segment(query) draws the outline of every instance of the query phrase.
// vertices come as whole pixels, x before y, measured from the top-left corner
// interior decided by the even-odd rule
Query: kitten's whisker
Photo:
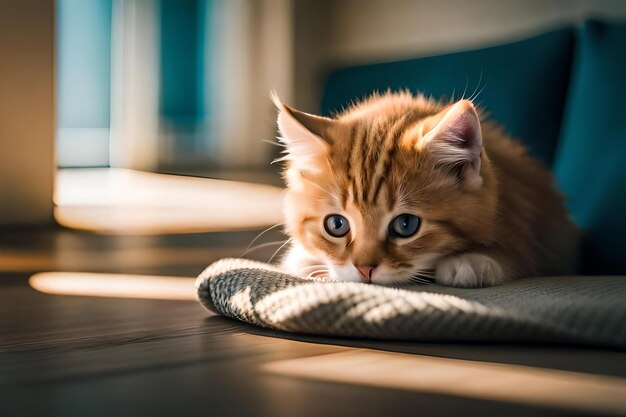
[[[408,174],[408,170],[405,170],[402,176],[400,183],[399,196],[398,200],[399,204],[405,204],[406,202],[407,197],[409,196],[409,192],[406,190],[406,186],[407,182],[405,181]]]
[[[314,278],[318,277],[315,275],[324,274],[328,274],[329,270],[327,269],[319,269],[315,270],[306,275],[307,280],[308,279]]]
[[[410,282],[414,283],[425,284],[431,284],[435,282],[434,280],[425,278],[417,277],[412,277],[410,280]]]
[[[479,89],[477,88],[479,87],[482,80],[483,75],[483,71],[481,67],[481,72],[479,81],[476,89],[472,95],[468,100],[473,102],[477,99],[487,86],[488,80],[485,80],[485,82],[483,86]]]
[[[434,276],[434,274],[430,274],[416,273],[417,274],[412,275],[421,279],[433,280],[437,277]]]
[[[410,284],[425,285],[432,283],[431,281],[418,279],[410,279],[409,282]]]
[[[416,284],[431,284],[435,282],[435,273],[434,269],[418,269],[413,271],[413,275],[409,279],[410,282]]]
[[[470,101],[472,101],[475,93],[476,93],[480,86],[480,84],[482,81],[483,71],[481,67],[480,77],[479,75],[479,80],[474,90],[468,99]]]
[[[485,80],[485,83],[482,88],[478,92],[475,97],[472,98],[472,102],[475,102],[476,100],[485,89],[487,85],[488,81],[489,80]],[[480,106],[483,103],[481,102],[477,104],[475,104]]]
[[[280,133],[279,135],[275,136],[275,138],[282,147],[286,149],[287,147],[286,141]]]
[[[249,250],[252,245],[262,236],[267,232],[279,226],[283,225],[283,223],[278,223],[274,225],[273,225],[259,233],[250,243],[247,247],[246,250]]]
[[[303,267],[302,266],[302,270],[306,270],[314,268],[326,267],[326,265],[324,264],[313,264],[315,265],[310,265]]]
[[[285,145],[279,142],[277,142],[270,140],[265,139],[260,141],[266,143],[279,147],[284,148],[285,146]]]
[[[333,175],[335,171],[333,162],[327,156],[326,160],[327,166],[328,164],[329,169]]]
[[[412,276],[411,275],[410,280],[413,282],[430,283],[434,282],[434,278],[431,278],[417,274]]]
[[[318,266],[314,267],[311,267],[303,268],[300,272],[301,275],[307,276],[315,272],[320,271],[329,271],[327,270],[329,269],[324,266]]]
[[[467,73],[466,74],[466,82],[465,87],[461,96],[460,100],[463,100],[465,98],[465,94],[466,94],[469,83],[469,77]]]
[[[289,239],[287,240],[282,240],[269,242],[255,246],[245,251],[238,259],[240,259],[245,256],[259,249],[265,248],[266,247],[273,246],[279,244],[283,244],[287,241],[289,241]]]
[[[427,274],[434,274],[435,272],[435,270],[431,268],[427,269],[419,269],[419,268],[415,270],[416,273]]]
[[[271,263],[275,256],[288,244],[293,241],[293,238],[289,238],[277,249],[267,262],[267,263]]]
[[[418,272],[413,275],[420,277],[421,278],[431,279],[435,278],[435,277],[434,273],[424,272]]]
[[[308,179],[306,177],[302,177],[306,182],[313,186],[317,188],[328,195],[330,197],[334,199],[336,197],[328,191],[317,184],[316,184],[312,182]]]

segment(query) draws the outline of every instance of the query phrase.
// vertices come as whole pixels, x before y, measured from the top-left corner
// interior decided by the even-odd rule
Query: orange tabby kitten
[[[380,284],[401,284],[432,276],[440,284],[464,287],[488,286],[523,277],[572,273],[574,264],[578,232],[568,217],[551,175],[541,164],[530,158],[522,145],[508,137],[495,122],[481,119],[474,105],[468,100],[448,103],[406,93],[389,93],[370,97],[331,119],[308,114],[289,108],[273,97],[279,111],[278,124],[285,150],[287,192],[285,209],[287,230],[294,243],[282,264],[289,272],[304,276],[324,273],[335,279]]]

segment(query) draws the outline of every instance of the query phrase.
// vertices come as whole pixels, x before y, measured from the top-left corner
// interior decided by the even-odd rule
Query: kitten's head
[[[446,255],[465,251],[492,242],[497,203],[496,180],[482,145],[481,122],[472,102],[463,100],[453,103],[443,103],[406,93],[389,93],[360,102],[335,118],[326,118],[308,114],[289,108],[274,98],[279,111],[278,124],[285,150],[287,192],[285,210],[287,232],[313,258],[326,265],[331,276],[337,279],[385,284],[407,283],[416,276],[431,274],[437,260]]]

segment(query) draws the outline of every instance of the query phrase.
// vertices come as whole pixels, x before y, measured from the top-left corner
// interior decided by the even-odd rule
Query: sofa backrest
[[[564,104],[567,92],[573,47],[573,30],[562,29],[526,40],[499,46],[476,50],[408,60],[344,68],[332,72],[328,77],[322,101],[322,113],[328,114],[341,109],[352,101],[366,96],[374,91],[409,89],[439,98],[469,96],[476,91],[481,91],[476,102],[484,107],[492,118],[500,122],[510,134],[527,144],[530,153],[548,164],[552,163],[560,130]]]
[[[626,274],[626,213],[626,24],[590,21],[577,30],[572,74],[561,137],[555,154],[554,171],[559,187],[566,195],[570,212],[584,233],[581,254],[581,272],[592,274]]]

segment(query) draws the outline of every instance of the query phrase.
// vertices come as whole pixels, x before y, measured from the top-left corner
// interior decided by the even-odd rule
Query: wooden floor
[[[224,256],[239,256],[259,231],[140,237],[101,236],[75,231],[51,229],[6,231],[0,233],[0,416],[281,416],[468,416],[580,416],[620,414],[626,409],[626,398],[585,398],[585,392],[573,392],[570,400],[550,401],[555,398],[568,398],[568,393],[551,392],[551,381],[570,378],[572,382],[590,377],[619,387],[626,379],[626,354],[617,351],[560,346],[475,344],[459,345],[378,342],[363,340],[327,339],[284,334],[257,328],[209,314],[195,301],[68,296],[43,294],[30,287],[27,279],[37,271],[99,272],[194,277],[209,263]],[[306,372],[312,366],[328,366],[329,360],[346,357],[345,367],[353,357],[369,358],[367,379],[332,379],[333,371],[321,379]],[[437,376],[437,384],[416,386],[393,384],[396,371],[391,363],[419,366],[424,366],[424,375]],[[519,385],[516,395],[495,389],[509,378],[540,371],[542,388]],[[485,375],[479,366],[495,366],[505,378],[492,382],[496,396],[470,389]],[[275,247],[268,247],[249,254],[255,259],[268,260]],[[455,372],[470,363],[478,366],[476,372]],[[279,232],[264,236],[260,243],[282,238]],[[335,369],[339,375],[351,375],[359,369]]]

